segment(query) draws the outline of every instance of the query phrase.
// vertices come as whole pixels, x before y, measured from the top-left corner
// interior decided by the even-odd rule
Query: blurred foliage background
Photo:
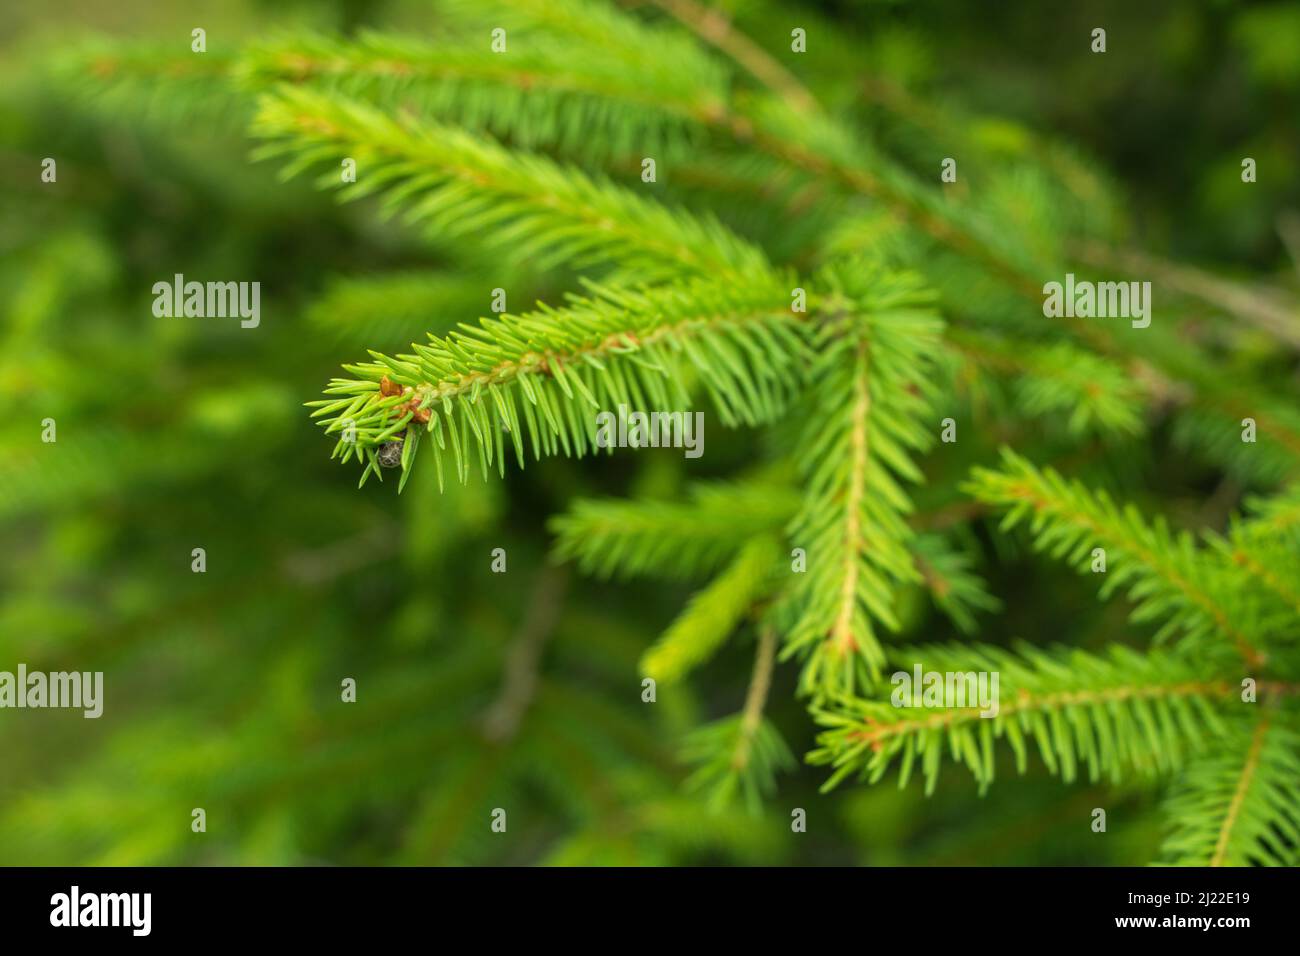
[[[745,694],[751,649],[732,646],[692,679],[689,690],[643,705],[636,662],[691,593],[688,585],[598,583],[549,563],[547,520],[578,496],[674,493],[686,477],[727,477],[748,459],[755,436],[714,430],[698,463],[670,453],[576,463],[560,457],[438,495],[432,469],[418,469],[403,494],[336,466],[301,404],[366,348],[391,350],[486,312],[492,287],[508,287],[513,308],[567,289],[567,276],[516,270],[425,238],[248,159],[244,106],[199,88],[143,112],[85,96],[95,82],[59,68],[81,40],[150,39],[183,49],[201,25],[214,63],[243,41],[283,31],[384,29],[421,35],[432,16],[423,2],[79,3],[6,4],[0,30],[0,669],[104,670],[107,696],[101,720],[55,711],[0,711],[0,864],[270,864],[613,863],[1108,864],[1147,860],[1160,834],[1145,792],[1122,793],[1105,840],[1081,825],[1101,791],[1064,785],[1037,769],[979,799],[973,781],[953,771],[928,801],[912,786],[846,787],[822,797],[820,767],[786,773],[764,814],[713,813],[682,787],[681,736],[703,717],[731,713]],[[954,137],[994,158],[1031,152],[1042,135],[1110,178],[1085,206],[1101,219],[1118,215],[1134,243],[1169,256],[1295,288],[1300,226],[1300,5],[1284,2],[915,3],[855,0],[795,5],[737,0],[723,5],[771,52],[787,51],[790,24],[809,30],[809,55],[784,61],[834,110],[853,117],[886,152],[931,177]],[[984,635],[1112,634],[1124,624],[1065,571],[1010,550],[987,573],[1006,610],[982,619]],[[262,281],[262,326],[243,331],[233,319],[154,319],[150,286],[180,271],[190,278]],[[1197,460],[1147,448],[1105,469],[1139,468],[1165,511],[1200,522],[1219,505],[1220,475]],[[778,668],[769,713],[798,755],[811,749],[814,729],[794,695],[793,669]],[[916,597],[908,630],[931,639],[955,635],[952,626]],[[1259,161],[1259,183],[1242,191],[1238,164],[1247,154]],[[1108,53],[1091,56],[1086,39],[1095,25],[1108,29]],[[493,807],[509,811],[507,836],[488,830]],[[808,809],[808,833],[790,833],[792,807]],[[340,703],[342,678],[357,679],[358,703]],[[40,161],[57,158],[58,183],[41,183]],[[489,572],[495,547],[510,555],[505,576]],[[44,418],[58,421],[57,444],[39,441]],[[190,832],[193,807],[207,810],[207,833]],[[194,547],[207,549],[207,573],[190,572]]]

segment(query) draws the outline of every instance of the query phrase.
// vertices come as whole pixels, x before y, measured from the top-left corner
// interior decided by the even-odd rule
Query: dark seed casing
[[[400,438],[395,440],[385,442],[378,448],[377,455],[378,461],[381,466],[387,468],[395,468],[401,465],[404,440]]]

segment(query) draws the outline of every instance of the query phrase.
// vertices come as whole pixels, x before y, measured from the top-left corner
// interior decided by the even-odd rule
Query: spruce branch
[[[459,34],[428,41],[370,31],[348,39],[325,36],[294,37],[251,47],[233,70],[241,87],[259,93],[287,83],[430,117],[467,129],[485,131],[526,149],[550,147],[597,161],[620,155],[679,156],[702,139],[703,118],[718,113],[726,99],[725,75],[713,64],[700,58],[665,57],[631,63],[621,50],[602,43],[544,34],[515,42],[508,55],[484,56],[480,42]]]
[[[683,749],[683,759],[698,766],[685,783],[686,790],[708,794],[708,805],[715,811],[725,808],[739,792],[751,813],[759,812],[763,799],[774,793],[776,774],[794,767],[794,758],[777,730],[763,715],[775,662],[778,641],[775,630],[765,626],[760,632],[750,683],[742,712],[698,728],[688,738]]]
[[[913,276],[891,276],[858,269],[846,283],[836,274],[826,280],[834,290],[825,309],[834,315],[819,326],[806,426],[796,453],[806,497],[788,533],[792,544],[807,551],[809,572],[794,587],[793,599],[799,609],[798,620],[788,636],[785,655],[807,655],[801,690],[815,694],[846,690],[878,673],[885,660],[873,621],[893,630],[899,626],[892,606],[894,585],[921,579],[907,548],[911,533],[905,519],[912,506],[901,482],[920,480],[920,473],[910,457],[931,440],[919,417],[927,407],[927,369],[939,344],[941,324],[929,306],[932,299]]]
[[[480,271],[417,270],[333,278],[306,310],[305,317],[313,333],[328,341],[360,347],[400,347],[428,334],[445,335],[452,330],[462,315],[471,314],[481,306],[484,289],[493,287],[492,281]]]
[[[691,0],[651,0],[658,6],[669,12],[703,39],[725,53],[754,77],[782,98],[789,107],[799,113],[812,114],[820,113],[821,109],[814,97],[793,74],[746,35],[735,29],[722,11],[705,7]]]
[[[659,639],[642,658],[641,669],[644,674],[660,682],[678,681],[711,658],[757,603],[770,595],[779,554],[777,543],[769,536],[756,536],[746,542],[730,565],[694,597]]]
[[[982,716],[981,706],[924,706],[921,688],[913,688],[909,697],[899,684],[889,700],[846,698],[814,711],[819,723],[826,727],[808,761],[835,770],[824,786],[828,791],[850,775],[875,783],[897,762],[900,788],[919,764],[929,794],[934,791],[944,752],[969,769],[983,791],[994,781],[996,740],[1004,738],[1015,754],[1017,770],[1024,774],[1031,739],[1048,770],[1071,782],[1082,766],[1094,782],[1104,775],[1118,783],[1127,769],[1146,774],[1174,769],[1223,728],[1217,708],[1238,689],[1230,679],[1210,678],[1184,657],[1158,651],[1141,654],[1116,645],[1100,657],[1076,650],[1035,648],[1021,644],[1015,653],[987,646],[933,646],[898,649],[889,656],[901,667],[921,666],[924,671],[955,674],[998,673],[1000,703],[995,716]]]
[[[990,594],[984,581],[971,570],[972,560],[969,554],[952,546],[945,536],[935,533],[916,534],[910,545],[915,566],[935,605],[948,616],[959,630],[966,634],[973,634],[979,628],[974,614],[980,611],[994,611],[1002,607],[1001,602]]]
[[[522,467],[526,442],[535,458],[559,453],[580,456],[596,449],[596,413],[625,407],[669,411],[688,408],[693,382],[711,397],[724,425],[755,424],[776,418],[800,385],[805,344],[797,317],[789,310],[787,290],[776,279],[746,283],[696,281],[640,291],[592,286],[589,297],[572,297],[566,307],[483,320],[393,358],[372,352],[373,362],[345,367],[355,378],[332,380],[324,399],[309,403],[329,434],[343,433],[334,451],[344,462],[355,457],[367,464],[362,480],[379,470],[376,448],[404,434],[403,479],[409,472],[422,429],[427,430],[440,477],[444,453],[449,455],[458,478],[465,482],[471,460],[477,456],[483,475],[494,462],[503,472],[506,440]]]
[[[243,130],[251,111],[247,97],[235,78],[239,54],[233,51],[213,50],[199,57],[183,47],[154,41],[112,42],[91,39],[60,50],[47,68],[52,82],[68,90],[73,98],[112,120],[134,117],[172,129],[202,118],[205,128],[237,134]]]
[[[609,499],[577,499],[566,512],[551,519],[550,528],[556,539],[556,557],[577,561],[581,572],[603,578],[651,575],[673,578],[691,577],[715,570],[743,545],[742,533],[780,532],[797,510],[800,498],[793,490],[773,482],[754,480],[745,482],[693,484],[688,487],[684,501]]]
[[[1282,618],[1277,630],[1293,633],[1296,622],[1300,620],[1300,570],[1294,558],[1300,543],[1300,490],[1294,486],[1269,499],[1253,498],[1248,504],[1247,517],[1232,520],[1227,535],[1208,535],[1208,541],[1228,563],[1241,569],[1262,591],[1267,592],[1280,603]]]
[[[1293,482],[1300,477],[1300,414],[1282,398],[1237,380],[1228,388],[1219,383],[1222,373],[1209,380],[1210,372],[1206,371],[1207,381],[1197,382],[1192,403],[1180,412],[1174,424],[1174,442],[1183,448],[1199,451],[1205,459],[1219,464],[1232,474],[1253,484],[1276,485]],[[1242,442],[1242,430],[1245,419],[1254,420],[1258,432],[1257,443]]]
[[[1247,665],[1260,665],[1265,657],[1257,646],[1259,624],[1257,607],[1236,586],[1236,580],[1218,561],[1206,561],[1189,534],[1171,532],[1163,519],[1149,524],[1133,505],[1120,509],[1105,492],[1090,492],[1077,482],[1068,482],[1050,468],[1040,470],[1010,450],[1004,448],[1001,472],[976,468],[966,489],[979,501],[1007,510],[1000,527],[1004,530],[1026,523],[1038,548],[1086,573],[1094,566],[1093,548],[1105,548],[1106,572],[1100,594],[1103,598],[1125,587],[1134,604],[1133,619],[1139,622],[1163,619],[1156,640],[1179,633],[1191,644],[1222,640],[1235,649]]]
[[[1254,720],[1236,720],[1211,752],[1191,763],[1164,806],[1171,828],[1162,848],[1162,861],[1170,865],[1214,866],[1269,865],[1296,865],[1300,837],[1300,735],[1296,731],[1295,715],[1261,704],[1261,712]]]
[[[1247,540],[1284,540],[1300,545],[1300,483],[1281,490],[1271,497],[1253,496],[1247,503],[1248,519],[1239,525],[1239,533]]]
[[[1064,417],[1068,431],[1076,435],[1137,435],[1143,431],[1142,407],[1148,396],[1140,381],[1134,379],[1129,370],[1112,360],[1063,341],[1039,346],[963,328],[950,327],[946,337],[975,370],[986,370],[1013,379],[1017,410],[1039,418]]]
[[[468,237],[501,252],[514,261],[545,270],[564,264],[580,270],[600,264],[616,265],[623,280],[662,281],[686,275],[746,277],[770,271],[762,252],[731,234],[715,220],[694,217],[540,156],[505,149],[493,141],[434,121],[401,114],[393,118],[367,105],[305,89],[286,88],[263,98],[252,131],[266,142],[254,153],[258,159],[288,157],[285,178],[328,162],[331,168],[317,180],[323,186],[340,186],[345,200],[379,193],[389,214],[404,210],[404,219],[443,236]],[[343,158],[357,160],[357,182],[342,185],[337,166]]]

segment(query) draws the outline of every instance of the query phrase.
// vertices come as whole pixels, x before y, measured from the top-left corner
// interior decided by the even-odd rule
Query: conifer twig
[[[736,749],[732,761],[733,769],[742,770],[748,762],[750,747],[761,726],[774,668],[777,643],[775,628],[764,626],[760,630],[750,683],[747,692]]]
[[[1232,834],[1241,810],[1242,804],[1255,776],[1264,740],[1270,725],[1269,717],[1264,715],[1253,732],[1250,746],[1240,772],[1236,788],[1222,823],[1214,853],[1209,862],[1209,866],[1218,867],[1223,865]]]
[[[649,0],[668,12],[709,43],[725,53],[768,88],[780,95],[787,104],[798,113],[813,114],[820,113],[821,109],[815,98],[793,74],[746,35],[737,29],[721,11],[708,8],[692,0]]]

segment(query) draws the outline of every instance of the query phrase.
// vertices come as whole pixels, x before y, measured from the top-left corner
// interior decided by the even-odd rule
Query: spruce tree
[[[760,2],[731,22],[690,0],[660,0],[633,11],[597,0],[439,0],[433,29],[296,32],[193,52],[183,45],[102,40],[63,51],[50,68],[48,93],[89,132],[134,128],[163,142],[199,121],[215,136],[252,141],[248,175],[280,177],[262,209],[196,151],[158,152],[198,206],[238,205],[278,239],[233,259],[247,274],[263,256],[289,255],[299,280],[263,339],[276,375],[252,375],[207,342],[199,365],[215,377],[154,396],[62,395],[73,421],[108,407],[108,423],[84,438],[62,423],[56,461],[6,460],[0,511],[15,516],[158,483],[172,526],[202,527],[230,555],[291,536],[289,552],[205,575],[168,610],[154,591],[120,625],[123,635],[157,635],[157,615],[181,615],[180,634],[313,623],[326,637],[240,646],[250,709],[222,736],[206,735],[221,706],[150,730],[146,712],[112,738],[122,747],[194,748],[193,767],[150,767],[162,780],[132,815],[110,791],[123,771],[104,754],[46,797],[8,807],[0,827],[21,853],[51,851],[20,827],[36,813],[59,819],[57,842],[91,829],[97,862],[195,860],[197,852],[160,820],[196,777],[211,808],[257,817],[260,833],[223,836],[219,859],[330,858],[358,818],[385,821],[351,860],[613,862],[790,859],[790,810],[895,781],[894,813],[920,798],[977,800],[972,833],[999,826],[999,795],[1023,786],[1030,805],[1088,836],[1103,808],[1110,826],[1161,830],[1154,855],[1107,849],[1109,862],[1294,865],[1300,853],[1300,485],[1300,417],[1286,372],[1300,338],[1294,295],[1256,280],[1231,280],[1132,247],[1116,183],[1066,145],[1023,129],[991,143],[957,106],[893,103],[913,141],[891,142],[854,110],[852,42],[807,12]],[[598,414],[703,415],[703,457],[600,441]],[[1045,284],[1150,281],[1150,319],[1046,314]],[[155,267],[95,265],[110,236],[67,215],[30,261],[74,262],[88,293]],[[354,668],[360,704],[321,715],[294,697],[258,703],[267,668],[314,675],[295,692],[320,701]],[[931,698],[896,675],[999,675],[998,708]],[[241,484],[239,529],[220,526],[189,496],[207,480]],[[1212,478],[1218,493],[1162,495],[1169,456]],[[293,453],[294,494],[273,493],[272,475],[238,468]],[[245,599],[268,567],[301,589],[268,605]],[[139,363],[186,365],[186,345],[157,338]],[[487,821],[498,807],[530,839],[501,847]],[[305,384],[324,360],[347,361],[318,397]],[[303,462],[333,454],[365,490]],[[301,508],[325,534],[292,530],[280,508]],[[91,821],[103,811],[132,835],[115,842]],[[163,534],[138,501],[130,509],[151,542]],[[68,153],[111,166],[93,144],[69,142]],[[302,805],[316,811],[312,836],[293,832]],[[347,249],[379,235],[360,270]],[[1040,574],[1053,605],[1016,581]],[[156,639],[128,656],[168,652]],[[974,779],[948,784],[953,762]]]

